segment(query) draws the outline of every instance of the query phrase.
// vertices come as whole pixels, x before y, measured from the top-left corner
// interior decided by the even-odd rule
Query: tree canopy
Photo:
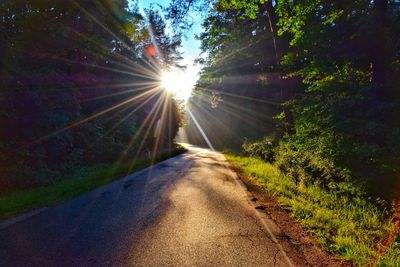
[[[175,101],[156,88],[162,66],[154,56],[148,54],[146,48],[156,46],[162,54],[163,65],[176,64],[179,57],[180,36],[167,36],[164,19],[151,9],[141,15],[136,5],[125,0],[79,1],[51,1],[43,0],[21,1],[7,0],[0,3],[1,46],[0,50],[1,62],[0,75],[1,93],[0,123],[2,127],[0,134],[0,194],[15,189],[48,184],[67,170],[83,164],[112,162],[124,155],[126,160],[153,148],[155,141],[160,149],[172,143],[180,123],[179,112]],[[158,121],[163,115],[169,121],[162,124],[161,138],[154,138],[154,132]],[[160,105],[169,107],[164,112]]]
[[[212,129],[223,122],[227,127],[223,144],[235,147],[246,138],[256,139],[266,134],[278,139],[275,158],[281,169],[299,181],[316,181],[326,183],[354,178],[375,185],[395,180],[398,176],[400,159],[399,154],[400,128],[398,117],[400,113],[399,102],[400,1],[324,1],[320,0],[300,1],[240,1],[222,0],[218,1],[207,1],[209,11],[203,25],[204,30],[199,37],[205,57],[199,60],[204,66],[197,88],[197,93],[192,99],[194,108],[206,100],[211,101],[202,117],[221,118],[220,122],[204,119],[211,138],[222,139]],[[190,5],[196,8],[196,1],[188,1],[188,5],[180,9],[178,5],[172,14],[176,20],[183,22],[185,13]],[[260,112],[264,117],[258,119]],[[271,127],[273,117],[275,126]]]

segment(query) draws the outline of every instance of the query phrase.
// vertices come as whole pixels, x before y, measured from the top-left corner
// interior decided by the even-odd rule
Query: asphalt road
[[[230,170],[222,154],[191,146],[189,152],[123,178],[110,184],[97,189],[17,223],[4,227],[0,231],[0,266],[291,266],[291,262],[265,224],[249,201],[244,190],[236,175]]]

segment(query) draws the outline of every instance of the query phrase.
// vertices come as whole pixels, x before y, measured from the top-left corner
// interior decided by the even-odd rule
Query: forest
[[[202,33],[198,36],[204,57],[198,59],[204,66],[194,94],[190,103],[211,142],[221,149],[239,152],[241,156],[228,156],[234,164],[241,166],[248,173],[259,178],[277,194],[285,205],[290,206],[295,218],[305,223],[306,227],[317,235],[327,250],[342,255],[357,265],[378,264],[371,251],[364,250],[358,244],[369,246],[376,250],[381,234],[374,233],[373,227],[384,229],[383,225],[378,223],[374,227],[355,218],[359,216],[372,216],[382,214],[381,221],[391,220],[398,222],[400,189],[400,119],[400,2],[383,0],[367,1],[330,1],[316,0],[298,1],[280,0],[276,1],[258,0],[251,1],[221,0],[208,7],[201,1],[187,1],[185,6],[177,2],[169,7],[170,15],[176,24],[185,27],[185,13],[190,7],[194,10],[207,10]],[[206,145],[200,134],[196,134],[195,124],[189,120],[187,129],[190,142]],[[350,222],[363,229],[362,235],[376,238],[361,238],[339,222],[348,216]],[[340,205],[344,205],[349,209],[363,206],[363,212],[358,215],[342,212]],[[264,169],[266,165],[252,159],[261,159],[283,174],[274,180],[275,173]],[[391,263],[382,261],[379,266],[398,266],[400,253],[396,253]],[[344,196],[347,204],[336,204],[321,197],[320,192],[336,199],[336,203]],[[328,211],[336,210],[339,216],[317,214],[325,204]],[[310,197],[316,200],[308,207]],[[399,244],[400,235],[393,244]]]
[[[0,3],[1,31],[0,54],[0,85],[1,91],[0,126],[0,195],[17,190],[33,188],[54,183],[83,167],[105,164],[111,165],[117,161],[133,165],[136,159],[151,158],[173,150],[173,140],[180,124],[180,114],[176,101],[162,92],[158,87],[159,76],[162,68],[176,63],[179,58],[180,36],[169,36],[165,31],[165,23],[161,15],[155,11],[146,10],[147,21],[139,11],[137,4],[125,0],[111,1],[52,1],[42,0],[22,1],[7,0]],[[154,59],[154,50],[151,37],[163,52],[163,59],[160,63]],[[155,137],[156,125],[162,116],[167,118],[165,123],[159,124],[159,136]]]
[[[400,126],[399,91],[400,7],[398,1],[353,1],[349,4],[342,1],[305,1],[300,3],[289,1],[219,1],[210,12],[203,25],[205,30],[200,36],[203,52],[207,54],[202,71],[192,103],[193,109],[198,109],[206,116],[211,113],[216,119],[205,122],[209,135],[220,147],[238,148],[238,139],[248,138],[244,146],[249,155],[257,155],[268,161],[276,161],[280,168],[299,181],[315,181],[326,183],[333,181],[343,181],[357,177],[375,185],[394,182],[398,179]],[[223,126],[215,127],[219,120]],[[252,140],[258,140],[257,144],[250,144]],[[212,103],[207,106],[203,102]]]
[[[175,141],[182,140],[182,129],[185,142],[222,151],[230,163],[274,195],[295,220],[314,236],[325,251],[343,260],[345,266],[400,266],[400,0],[248,0],[171,0],[168,5],[141,10],[140,1],[117,0],[81,1],[45,0],[3,0],[0,4],[0,198],[21,191],[44,187],[89,173],[111,176],[100,183],[107,183],[136,169],[135,164],[147,165],[184,151]],[[195,60],[201,67],[199,78],[186,107],[159,86],[163,69],[174,67],[184,69],[180,47],[185,34],[191,34],[194,12],[203,17],[202,32],[195,37],[201,42],[201,55]],[[13,214],[14,203],[10,207],[0,208],[5,217]],[[85,189],[70,192],[75,195],[93,187],[82,185]]]

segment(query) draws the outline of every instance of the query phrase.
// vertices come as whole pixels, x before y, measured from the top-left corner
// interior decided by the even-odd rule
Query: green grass
[[[315,185],[307,185],[297,184],[291,179],[281,174],[275,166],[259,159],[239,156],[230,153],[226,153],[227,160],[234,166],[239,167],[248,175],[254,178],[254,182],[275,195],[280,203],[291,210],[291,216],[301,223],[303,227],[314,234],[322,247],[328,252],[338,255],[344,259],[350,261],[357,266],[363,266],[376,265],[375,259],[379,258],[378,254],[380,241],[387,236],[393,226],[384,209],[363,194],[362,189],[349,183],[337,183],[330,191]],[[379,266],[400,266],[399,246],[393,245],[380,260]]]
[[[399,234],[398,232],[397,237],[383,257],[381,259],[378,265],[380,267],[393,266],[400,267],[400,232]]]
[[[131,163],[122,163],[117,165],[109,164],[104,164],[92,166],[82,167],[78,169],[71,174],[48,186],[29,190],[13,192],[0,198],[0,219],[4,219],[9,218],[30,210],[46,206],[51,206],[90,190],[101,185],[105,184],[122,177],[131,172],[150,166],[151,160],[138,160],[132,168]],[[157,157],[156,162],[158,162],[187,151],[183,146],[178,145],[177,148],[170,153],[163,153]]]

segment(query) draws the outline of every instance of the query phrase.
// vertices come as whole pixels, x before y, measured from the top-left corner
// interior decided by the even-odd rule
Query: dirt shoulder
[[[295,221],[290,216],[290,212],[280,205],[275,197],[264,188],[257,184],[256,180],[250,176],[249,176],[239,167],[231,166],[231,168],[238,176],[247,188],[249,197],[262,218],[273,220],[278,227],[276,236],[278,240],[287,254],[296,266],[350,266],[352,265],[322,250],[317,244],[318,244],[315,238],[308,233]]]

